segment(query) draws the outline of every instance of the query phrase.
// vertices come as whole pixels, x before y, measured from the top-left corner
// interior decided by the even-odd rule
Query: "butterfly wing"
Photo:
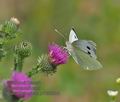
[[[78,38],[76,34],[74,29],[72,28],[70,32],[69,38],[69,42],[72,43],[73,43],[73,42],[78,40]]]
[[[87,40],[78,40],[72,43],[75,47],[80,49],[84,52],[90,56],[95,59],[97,58],[96,53],[96,45],[93,41]]]
[[[69,53],[73,58],[77,64],[80,64],[81,68],[88,70],[96,70],[102,68],[102,67],[101,63],[97,60],[95,59],[97,59],[96,52],[96,45],[93,41],[87,40],[78,40],[78,39],[74,30],[75,29],[71,29],[69,37],[69,41],[66,42],[66,47]]]
[[[77,60],[76,56],[73,50],[73,48],[71,44],[76,41],[78,40],[78,38],[75,32],[74,28],[73,27],[70,31],[69,37],[69,41],[66,41],[66,49],[68,50],[69,54],[73,56],[73,60],[74,59],[76,63],[78,63]]]
[[[66,41],[66,48],[68,52],[73,58],[77,64],[79,64],[78,61],[78,59],[76,53],[74,52],[74,48],[70,42],[68,41]]]
[[[102,68],[102,66],[100,62],[95,58],[97,58],[94,50],[96,50],[95,43],[91,41],[81,40],[82,41],[79,40],[75,42],[71,45],[73,45],[73,50],[75,51],[71,52],[71,56],[74,57],[76,57],[77,63],[80,64],[81,68],[88,70],[96,70]],[[88,52],[89,50],[89,54]],[[88,47],[90,48],[87,48]],[[75,54],[72,54],[73,53]]]
[[[102,66],[100,62],[95,59],[91,57],[80,49],[74,49],[74,53],[76,54],[77,62],[80,64],[81,68],[88,70],[96,70],[102,68]]]

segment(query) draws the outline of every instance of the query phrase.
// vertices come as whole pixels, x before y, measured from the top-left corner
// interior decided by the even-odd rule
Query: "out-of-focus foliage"
[[[52,76],[37,75],[33,79],[37,80],[41,80],[41,90],[56,90],[60,92],[60,95],[53,95],[49,96],[45,95],[34,96],[29,102],[88,102],[108,102],[109,100],[107,93],[107,89],[119,87],[114,84],[116,78],[120,76],[120,44],[120,0],[0,0],[0,20],[1,22],[14,16],[18,18],[21,22],[21,27],[23,35],[21,39],[17,38],[16,40],[10,42],[10,46],[12,46],[14,42],[17,42],[21,40],[27,40],[31,42],[33,46],[33,55],[25,61],[24,68],[26,72],[32,68],[35,65],[37,57],[38,56],[47,51],[47,47],[49,43],[55,42],[62,45],[65,45],[65,41],[54,31],[55,28],[68,36],[70,30],[73,25],[80,39],[91,39],[97,43],[97,54],[99,59],[103,65],[103,69],[95,71],[87,71],[80,69],[80,66],[75,63],[71,57],[69,61],[66,65],[60,66],[56,74]],[[8,78],[11,73],[11,68],[13,68],[13,56],[9,53],[7,58],[3,59],[0,63],[0,79]],[[10,51],[12,52],[12,48],[9,46]],[[118,102],[120,101],[118,98]]]

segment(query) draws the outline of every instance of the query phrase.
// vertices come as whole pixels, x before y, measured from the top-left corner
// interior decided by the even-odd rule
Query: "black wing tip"
[[[73,25],[71,29],[75,32],[75,27],[74,29]]]
[[[76,34],[76,31],[74,27],[72,25],[71,30],[73,30]]]

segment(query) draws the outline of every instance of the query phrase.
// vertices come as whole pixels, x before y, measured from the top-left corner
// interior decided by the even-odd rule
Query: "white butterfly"
[[[102,68],[102,67],[101,63],[97,60],[96,51],[96,43],[92,42],[94,41],[88,40],[79,40],[73,28],[72,28],[70,32],[69,39],[69,41],[66,41],[66,49],[67,49],[69,53],[73,58],[77,64],[80,64],[81,68],[88,70],[94,70]]]

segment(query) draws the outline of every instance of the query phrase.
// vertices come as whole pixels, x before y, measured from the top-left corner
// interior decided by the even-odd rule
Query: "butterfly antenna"
[[[60,32],[56,29],[55,28],[55,32],[56,32],[66,40],[65,36]]]

